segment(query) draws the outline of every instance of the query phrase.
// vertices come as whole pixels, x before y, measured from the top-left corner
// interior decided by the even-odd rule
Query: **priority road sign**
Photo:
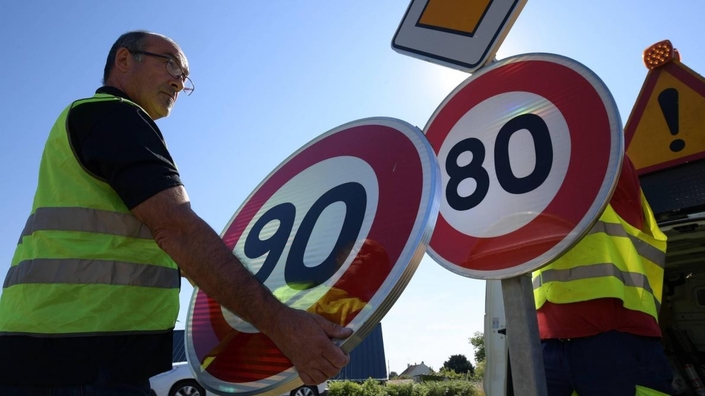
[[[453,91],[436,110],[425,127],[425,133],[438,157],[441,170],[443,191],[438,219],[428,250],[429,255],[442,266],[461,275],[483,279],[501,279],[521,275],[547,264],[573,245],[586,233],[604,209],[611,195],[618,176],[623,154],[623,137],[618,112],[612,96],[599,78],[582,64],[568,58],[551,54],[528,54],[509,58],[486,67],[474,74]]]
[[[239,208],[222,233],[223,241],[249,270],[286,305],[318,314],[333,322],[354,329],[354,335],[338,345],[349,352],[377,325],[404,289],[425,251],[437,213],[440,190],[440,173],[434,152],[420,130],[402,121],[390,118],[369,118],[345,124],[318,137],[294,153],[266,177]],[[263,393],[280,394],[302,384],[291,363],[266,336],[196,288],[192,296],[186,328],[186,348],[188,360],[199,381],[209,390],[246,395]]]
[[[625,128],[625,134],[628,154],[639,174],[642,175],[705,157],[705,111],[705,79],[675,58],[664,65],[649,71]]]
[[[392,41],[392,48],[397,52],[468,72],[473,72],[491,61],[506,35],[528,0],[485,0],[463,1],[425,0],[412,0],[400,25]]]

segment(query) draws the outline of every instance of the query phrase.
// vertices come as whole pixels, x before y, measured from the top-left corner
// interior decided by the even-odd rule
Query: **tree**
[[[472,365],[468,359],[463,355],[451,355],[448,361],[444,362],[443,367],[445,369],[452,370],[460,374],[468,373],[472,375],[474,373],[474,369]]]
[[[475,362],[477,363],[481,362],[485,360],[485,353],[484,338],[483,333],[479,332],[475,332],[473,336],[469,338],[469,343],[474,347],[475,351],[474,353],[475,357]]]
[[[389,375],[389,379],[394,379],[398,377],[399,376],[397,372],[393,371],[391,371]]]
[[[485,360],[476,364],[474,372],[473,377],[476,381],[482,381],[486,370],[486,360]]]

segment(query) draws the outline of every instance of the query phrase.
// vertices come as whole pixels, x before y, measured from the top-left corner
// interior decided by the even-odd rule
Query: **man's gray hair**
[[[133,51],[141,51],[145,50],[145,39],[149,36],[162,36],[158,34],[143,30],[138,30],[125,33],[120,36],[113,45],[110,50],[107,58],[103,76],[103,84],[105,84],[114,66],[117,51],[121,48],[125,48],[132,52]],[[140,61],[142,56],[138,54],[135,56],[136,60]]]

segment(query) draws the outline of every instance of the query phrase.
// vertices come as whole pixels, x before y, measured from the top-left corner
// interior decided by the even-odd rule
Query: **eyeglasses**
[[[195,87],[191,79],[184,73],[182,68],[176,61],[175,59],[169,56],[145,51],[128,51],[132,54],[140,54],[166,59],[168,60],[165,65],[168,73],[173,77],[182,80],[183,84],[183,90],[187,96],[191,95],[195,89]]]

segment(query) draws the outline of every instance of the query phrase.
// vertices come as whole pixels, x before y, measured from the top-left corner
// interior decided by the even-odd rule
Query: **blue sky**
[[[5,274],[32,203],[41,151],[49,130],[59,112],[74,99],[91,95],[100,84],[106,53],[120,33],[138,28],[164,33],[177,41],[188,56],[196,89],[193,96],[180,98],[171,116],[157,122],[166,137],[196,211],[219,233],[246,197],[270,171],[309,140],[343,123],[372,116],[396,117],[422,128],[442,101],[468,74],[396,53],[389,45],[409,2],[401,1],[326,2],[322,1],[257,1],[161,2],[128,0],[119,2],[3,0],[0,4],[0,86],[4,91],[0,103],[3,125],[0,137],[0,180],[4,187],[0,199],[0,273]],[[589,2],[529,0],[497,54],[498,60],[521,53],[546,52],[569,56],[593,70],[605,83],[616,100],[622,120],[626,122],[647,72],[640,59],[643,49],[666,38],[679,49],[684,63],[699,73],[705,72],[701,27],[705,4],[700,0],[657,1],[653,0],[593,1]],[[424,362],[437,370],[453,353],[474,357],[468,338],[483,329],[484,281],[461,277],[446,270],[426,256],[399,300],[382,321],[386,355],[390,370],[400,372],[409,364]],[[182,312],[178,326],[182,327],[192,289],[182,288]]]

